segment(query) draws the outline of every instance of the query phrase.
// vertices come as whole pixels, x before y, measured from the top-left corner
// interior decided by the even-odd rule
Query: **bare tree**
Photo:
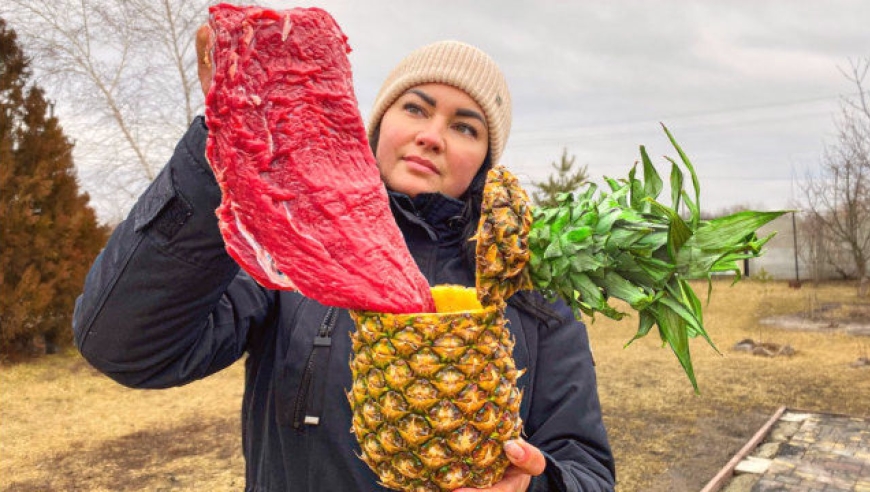
[[[840,115],[837,121],[837,142],[827,148],[817,175],[808,177],[802,185],[805,207],[812,221],[818,228],[818,232],[826,236],[835,246],[827,254],[833,268],[844,276],[858,279],[864,286],[868,275],[867,266],[870,259],[870,93],[866,87],[870,65],[870,57],[851,62],[849,70],[842,73],[857,89],[857,96],[842,98]],[[844,262],[843,255],[848,259]]]
[[[823,280],[832,274],[836,274],[843,278],[848,278],[848,273],[835,267],[839,265],[849,264],[848,258],[843,258],[844,250],[839,242],[826,233],[823,221],[816,214],[801,214],[796,230],[800,246],[798,250],[798,255],[806,270],[805,274],[810,279],[817,281]]]
[[[33,58],[34,71],[52,98],[56,100],[69,132],[76,141],[76,160],[95,200],[113,205],[119,211],[127,209],[146,184],[151,181],[171,151],[173,144],[203,103],[195,72],[194,36],[197,26],[207,20],[208,0],[11,0],[12,10],[7,13]]]

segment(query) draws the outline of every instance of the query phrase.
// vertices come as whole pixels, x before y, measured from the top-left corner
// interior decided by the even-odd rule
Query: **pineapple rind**
[[[347,395],[353,412],[352,431],[360,444],[360,457],[379,477],[384,486],[399,490],[451,490],[464,486],[489,487],[501,478],[509,463],[503,452],[503,442],[519,437],[521,429],[519,411],[522,394],[516,386],[519,373],[511,356],[514,341],[507,327],[502,305],[468,311],[445,313],[396,314],[351,311],[357,330],[351,335],[354,352],[350,364],[354,384]],[[403,345],[411,351],[395,356],[388,348]]]
[[[532,222],[532,210],[528,196],[520,185],[517,178],[502,166],[496,166],[488,171],[482,202],[481,217],[475,237],[477,266],[476,278],[477,294],[483,306],[505,303],[509,297],[519,290],[528,290],[534,288],[526,266],[530,258],[528,238]]]

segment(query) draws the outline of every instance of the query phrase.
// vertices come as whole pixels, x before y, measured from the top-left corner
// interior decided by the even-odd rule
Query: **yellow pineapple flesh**
[[[379,476],[383,486],[405,491],[450,490],[464,486],[488,487],[500,479],[509,463],[502,450],[505,441],[519,436],[521,425],[519,414],[521,394],[516,385],[519,373],[511,356],[514,344],[501,305],[481,306],[475,289],[458,286],[438,286],[431,289],[438,313],[397,314],[351,311],[357,329],[352,335],[353,355],[350,363],[354,385],[347,395],[353,411],[352,429],[360,445],[362,458]]]

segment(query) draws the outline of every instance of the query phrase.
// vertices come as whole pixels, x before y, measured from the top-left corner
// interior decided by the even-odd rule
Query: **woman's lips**
[[[406,156],[402,159],[406,161],[411,169],[416,169],[425,172],[427,172],[438,175],[440,173],[437,168],[432,162],[427,159],[421,157],[415,156]]]

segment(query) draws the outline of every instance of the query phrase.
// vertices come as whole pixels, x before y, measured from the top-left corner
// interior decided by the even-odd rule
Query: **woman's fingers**
[[[504,451],[511,464],[500,481],[485,489],[476,489],[466,488],[458,489],[453,492],[517,492],[526,491],[530,483],[532,477],[543,473],[546,466],[546,461],[541,451],[534,446],[521,439],[507,441],[504,445]]]
[[[211,57],[211,53],[214,41],[213,36],[213,32],[207,24],[203,24],[198,29],[196,35],[196,44],[198,75],[204,97],[208,93],[211,83],[214,69]]]
[[[521,439],[507,441],[504,446],[505,453],[513,466],[525,473],[534,476],[540,475],[544,470],[546,466],[546,461],[542,453],[534,446]]]
[[[517,492],[526,491],[531,481],[531,477],[542,474],[546,466],[546,461],[541,451],[534,446],[521,439],[507,441],[504,446],[505,453],[511,463],[500,481],[485,489],[477,489],[465,488],[459,489],[453,492]]]

